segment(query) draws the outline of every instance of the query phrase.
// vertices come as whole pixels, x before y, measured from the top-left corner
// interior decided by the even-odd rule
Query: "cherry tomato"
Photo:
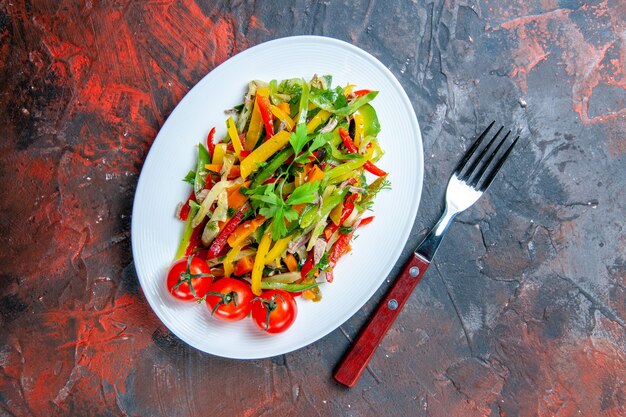
[[[205,261],[198,256],[191,256],[182,258],[174,262],[169,269],[167,277],[167,286],[171,294],[176,298],[187,301],[194,300],[203,297],[208,290],[212,282],[212,277],[209,267]]]
[[[260,297],[255,299],[252,304],[252,317],[254,322],[260,329],[270,333],[278,333],[286,331],[292,325],[296,318],[297,314],[297,305],[295,300],[291,294],[282,290],[270,290],[263,293]]]
[[[213,283],[206,294],[206,303],[213,316],[225,321],[237,321],[243,319],[250,313],[252,301],[254,296],[248,283],[232,278],[226,277],[219,280]]]

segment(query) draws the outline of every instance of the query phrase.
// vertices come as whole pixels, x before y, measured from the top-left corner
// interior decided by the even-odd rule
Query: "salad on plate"
[[[322,300],[321,283],[333,281],[335,265],[349,251],[356,231],[374,220],[368,213],[376,194],[390,185],[385,171],[375,165],[384,153],[377,140],[380,127],[375,109],[370,103],[378,93],[351,85],[332,87],[332,76],[315,76],[309,81],[294,79],[249,82],[243,103],[227,111],[225,138],[216,138],[214,127],[204,143],[198,145],[197,165],[183,179],[193,187],[187,200],[179,205],[175,213],[184,223],[182,236],[166,281],[170,293],[179,300],[205,302],[214,318],[235,322],[250,316],[259,328],[269,333],[278,333],[288,329],[297,317],[297,296],[313,301]]]

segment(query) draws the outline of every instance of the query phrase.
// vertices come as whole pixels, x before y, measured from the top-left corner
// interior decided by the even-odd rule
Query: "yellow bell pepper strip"
[[[373,153],[377,155],[373,158],[371,158],[371,162],[375,163],[384,155],[384,151],[381,148],[377,140],[375,139],[370,142],[370,145],[371,143],[373,149]]]
[[[241,175],[244,179],[259,168],[259,163],[265,162],[270,157],[289,143],[290,133],[286,131],[281,131],[265,142],[247,156],[240,164]]]
[[[257,86],[255,81],[248,82],[248,89],[244,97],[244,104],[242,109],[237,119],[237,128],[239,132],[244,132],[251,114],[253,108],[254,102]]]
[[[297,270],[298,265],[296,260],[293,254],[289,253],[287,253],[285,257],[283,259],[285,264],[290,272],[296,272]]]
[[[282,254],[288,247],[289,243],[292,239],[291,237],[286,237],[277,241],[267,255],[266,254],[265,263],[267,264],[275,260],[280,258]]]
[[[267,290],[268,289],[280,289],[289,292],[300,292],[314,288],[320,285],[320,283],[315,281],[308,283],[294,283],[290,284],[278,282],[269,282],[263,281],[260,282],[259,295],[261,289]]]
[[[318,287],[316,287],[311,289],[303,291],[301,295],[302,295],[302,297],[308,300],[315,302],[321,301],[321,294]]]
[[[290,115],[291,111],[291,109],[289,103],[284,102],[279,104],[278,105],[277,107],[281,109],[285,114]]]
[[[237,245],[237,246],[232,247],[225,257],[223,261],[224,274],[227,278],[233,275],[234,269],[234,262],[236,257],[241,250],[241,246]]]
[[[355,134],[354,143],[357,148],[360,144],[361,140],[364,136],[364,123],[363,118],[359,113],[355,113],[354,115],[355,129]]]
[[[309,183],[321,180],[325,177],[325,173],[320,169],[318,165],[314,165],[312,169],[308,171],[306,182]]]
[[[235,209],[238,209],[242,207],[248,199],[248,197],[240,192],[240,187],[248,187],[250,184],[250,180],[238,185],[228,190],[228,207]]]
[[[309,169],[310,164],[308,164],[304,166],[302,171],[297,171],[295,175],[294,184],[296,188],[300,186],[306,182],[306,176],[307,172]]]
[[[261,285],[262,275],[265,264],[265,259],[272,241],[272,238],[270,233],[271,227],[268,227],[267,231],[263,235],[259,244],[252,271],[251,276],[251,289],[254,295],[261,296]]]
[[[214,165],[222,165],[224,156],[226,154],[227,148],[227,144],[225,143],[219,143],[215,145],[215,147],[214,152],[212,158],[211,164]]]
[[[344,205],[342,201],[341,203],[331,210],[329,216],[335,226],[339,226],[342,215]]]
[[[230,246],[234,247],[241,244],[258,229],[259,226],[265,222],[265,217],[261,216],[257,216],[255,219],[249,220],[239,225],[235,230],[229,237],[227,241]]]
[[[262,120],[265,127],[266,137],[265,141],[274,136],[273,116],[270,110],[269,91],[267,88],[260,88],[257,92],[257,101]]]
[[[330,117],[331,113],[325,110],[320,110],[309,122],[306,127],[307,130],[307,134],[312,134],[321,124],[326,122]]]
[[[358,149],[356,147],[354,143],[349,135],[348,131],[342,128],[339,128],[339,133],[343,142],[347,149],[351,153],[358,153]],[[369,159],[364,163],[363,167],[368,171],[373,174],[380,177],[381,176],[387,175],[387,173],[372,163]]]
[[[285,125],[289,131],[293,130],[295,126],[295,122],[289,117],[289,115],[284,112],[281,108],[277,106],[271,105],[270,110],[280,121],[285,123]]]
[[[255,147],[261,135],[263,127],[263,122],[258,103],[258,98],[255,98],[255,100],[249,126],[247,131],[246,136],[244,147],[245,151],[252,151]]]
[[[235,124],[233,117],[229,117],[226,122],[228,134],[230,138],[233,145],[234,151],[238,157],[243,149]]]
[[[344,94],[346,97],[350,95],[351,94],[353,90],[356,85],[354,84],[349,84],[345,87],[344,88]]]

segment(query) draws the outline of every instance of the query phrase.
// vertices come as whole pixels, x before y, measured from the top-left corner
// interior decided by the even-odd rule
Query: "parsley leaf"
[[[303,163],[309,162],[308,158],[313,155],[313,151],[314,151],[324,146],[332,139],[333,134],[331,131],[326,133],[319,133],[315,138],[311,144],[306,152],[298,156],[294,162]]]
[[[314,181],[316,182],[306,183],[301,185],[294,190],[289,196],[287,200],[287,204],[294,205],[313,202],[317,197],[317,192],[319,188],[321,181]]]
[[[280,239],[286,235],[287,231],[284,219],[284,203],[280,202],[283,204],[278,205],[276,211],[274,215],[272,230],[272,236],[274,240]]]
[[[299,218],[299,214],[293,207],[287,206],[286,206],[284,214],[285,218],[289,221],[293,221]]]
[[[290,137],[289,141],[292,146],[294,150],[297,156],[301,151],[305,145],[307,141],[307,135],[306,126],[303,122],[297,125],[296,130]]]
[[[338,230],[340,234],[345,235],[349,235],[354,229],[354,227],[350,226],[340,226]]]

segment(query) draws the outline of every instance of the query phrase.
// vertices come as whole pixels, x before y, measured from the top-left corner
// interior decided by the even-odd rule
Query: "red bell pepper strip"
[[[218,257],[220,253],[225,246],[228,238],[233,232],[241,222],[246,213],[243,209],[237,212],[228,222],[226,225],[220,232],[209,248],[207,256],[207,259],[212,259]]]
[[[361,97],[366,95],[372,91],[367,89],[361,89],[363,90],[358,90],[353,92],[353,95],[357,97]]]
[[[213,157],[215,146],[214,140],[215,132],[215,127],[213,127],[208,134],[206,142],[207,142],[207,147],[209,151],[211,158]]]
[[[349,153],[358,153],[358,149],[354,143],[348,132],[344,128],[339,128],[338,130],[341,138]],[[366,170],[375,175],[380,177],[381,176],[387,175],[387,173],[375,165],[371,161],[367,161],[363,166]]]
[[[257,97],[257,101],[263,122],[265,126],[266,134],[266,140],[274,136],[274,117],[270,110],[270,106],[269,97],[258,94]]]
[[[341,234],[337,241],[332,248],[330,253],[328,265],[326,275],[326,279],[328,282],[332,282],[334,277],[332,271],[336,264],[338,260],[345,252],[353,236],[353,232],[346,235]]]
[[[327,227],[324,233],[327,242],[335,231],[344,223],[351,214],[354,209],[354,203],[358,195],[357,194],[353,194],[348,197],[344,203],[342,211],[339,222],[339,226],[332,223]]]
[[[201,238],[202,234],[207,222],[208,222],[209,218],[208,217],[193,230],[189,240],[189,243],[185,251],[185,256],[191,255],[198,246],[201,246]]]
[[[242,150],[240,153],[239,158],[242,160],[246,158],[251,152],[251,151]]]
[[[310,251],[308,256],[305,262],[302,267],[301,271],[301,275],[302,279],[306,279],[307,278],[307,274],[313,269],[314,263],[313,251]]]
[[[362,219],[361,220],[359,224],[359,227],[364,226],[369,224],[374,220],[374,216],[370,216]]]
[[[188,217],[190,211],[190,207],[189,202],[192,201],[196,201],[195,194],[193,190],[184,204],[181,209],[180,212],[179,216],[181,220],[186,221]]]

